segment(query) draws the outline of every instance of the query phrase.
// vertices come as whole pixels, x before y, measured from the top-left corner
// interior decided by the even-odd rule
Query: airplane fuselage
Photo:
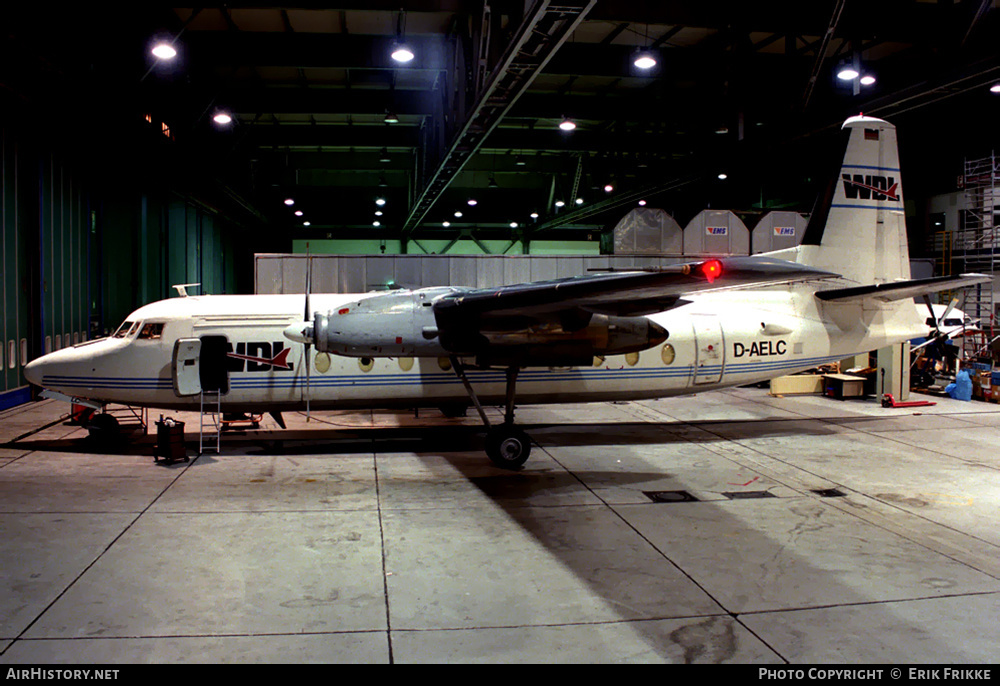
[[[666,341],[639,352],[594,358],[592,366],[523,368],[519,376],[518,404],[644,399],[686,394],[761,381],[811,368],[912,337],[922,329],[913,306],[865,309],[859,305],[836,305],[816,301],[814,285],[804,284],[781,288],[712,292],[691,297],[689,303],[649,317],[669,333]],[[91,341],[45,356],[30,371],[34,383],[65,394],[102,402],[170,409],[198,409],[199,396],[181,396],[175,391],[174,349],[177,339],[202,340],[200,363],[208,387],[219,386],[223,411],[288,411],[306,409],[305,347],[282,335],[286,327],[301,320],[302,295],[267,296],[203,296],[169,299],[142,307],[128,318],[132,325],[116,337]],[[432,407],[468,403],[468,396],[447,357],[349,357],[313,351],[308,393],[312,409]],[[484,404],[503,403],[505,388],[504,369],[474,369],[469,359],[468,376]],[[363,294],[313,295],[314,310],[334,312]]]

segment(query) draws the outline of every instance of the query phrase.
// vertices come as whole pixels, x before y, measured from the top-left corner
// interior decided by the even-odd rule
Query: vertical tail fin
[[[895,127],[884,120],[862,116],[848,118],[843,125],[844,145],[843,161],[836,177],[820,199],[811,217],[798,253],[799,262],[842,274],[847,279],[862,284],[881,283],[910,278],[909,262],[900,171]]]

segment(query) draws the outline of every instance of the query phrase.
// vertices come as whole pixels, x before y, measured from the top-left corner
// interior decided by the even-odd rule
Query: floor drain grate
[[[776,497],[769,491],[742,491],[740,492],[723,492],[722,495],[732,500],[750,499],[771,498]]]
[[[835,497],[844,497],[848,494],[836,488],[832,488],[830,489],[817,489],[810,491],[813,493],[822,497],[830,498]]]
[[[663,491],[643,492],[645,496],[655,503],[699,502],[699,499],[686,491],[680,490],[676,491]]]

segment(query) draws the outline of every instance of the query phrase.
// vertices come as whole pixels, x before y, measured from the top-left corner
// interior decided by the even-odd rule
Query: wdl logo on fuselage
[[[229,372],[260,372],[276,370],[283,370],[294,371],[293,365],[287,361],[290,349],[285,348],[283,342],[252,342],[238,342],[234,351],[232,343],[227,343],[227,368]]]

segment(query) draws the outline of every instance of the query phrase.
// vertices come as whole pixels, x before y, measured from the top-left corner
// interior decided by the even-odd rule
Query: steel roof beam
[[[499,60],[471,108],[464,124],[453,138],[434,170],[426,175],[427,180],[418,194],[402,229],[404,239],[418,225],[434,204],[439,196],[500,121],[596,3],[596,0],[564,0],[558,5],[548,0],[536,0],[527,10],[508,47]]]

